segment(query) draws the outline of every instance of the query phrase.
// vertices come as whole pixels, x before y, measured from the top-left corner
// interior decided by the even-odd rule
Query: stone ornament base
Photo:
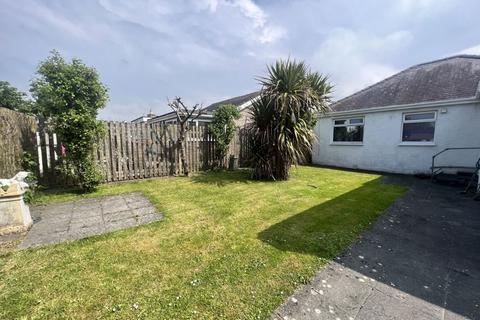
[[[33,222],[30,213],[29,207],[25,203],[23,199],[24,191],[17,185],[11,185],[7,191],[0,194],[0,235],[18,232],[23,232],[27,230],[31,227]]]
[[[26,232],[30,229],[31,225],[29,226],[14,226],[0,227],[0,236],[8,235],[11,234],[22,233]]]

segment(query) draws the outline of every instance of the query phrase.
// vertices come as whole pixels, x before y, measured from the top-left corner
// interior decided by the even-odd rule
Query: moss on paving
[[[312,277],[316,270],[338,254],[347,246],[399,196],[406,190],[402,187],[383,184],[379,175],[357,173],[313,167],[300,167],[292,170],[291,180],[284,182],[265,182],[251,181],[247,171],[205,173],[189,178],[167,178],[105,185],[88,197],[138,191],[143,192],[165,216],[165,220],[149,225],[86,239],[33,250],[0,253],[0,319],[30,318],[35,319],[243,319],[266,318],[297,287]],[[79,194],[63,192],[45,193],[38,200],[41,204],[82,198]]]

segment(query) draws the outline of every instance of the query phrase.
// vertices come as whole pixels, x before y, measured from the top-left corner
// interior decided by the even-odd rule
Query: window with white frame
[[[334,119],[333,130],[333,142],[363,142],[364,124],[364,117],[356,117],[353,118]]]
[[[436,117],[436,111],[431,111],[427,112],[407,113],[403,114],[402,137],[402,142],[433,142],[434,140],[435,127]]]

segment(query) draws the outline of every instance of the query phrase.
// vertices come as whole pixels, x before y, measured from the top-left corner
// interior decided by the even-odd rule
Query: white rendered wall
[[[315,132],[318,139],[313,148],[312,159],[314,164],[369,170],[409,174],[424,173],[430,173],[432,155],[448,147],[480,147],[480,104],[470,104],[468,105],[457,105],[442,107],[413,109],[400,111],[390,111],[340,116],[327,117],[319,119],[315,128]],[[437,111],[434,144],[429,146],[410,146],[402,144],[401,140],[402,124],[402,114],[406,112],[431,111]],[[365,121],[363,145],[337,145],[332,143],[333,127],[333,118],[364,116]],[[438,164],[453,165],[474,166],[475,162],[480,156],[480,150],[474,151],[450,151],[438,157]]]

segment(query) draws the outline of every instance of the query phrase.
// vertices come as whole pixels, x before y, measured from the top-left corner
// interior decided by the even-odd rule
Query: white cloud
[[[389,1],[393,10],[393,15],[391,19],[401,21],[408,21],[413,24],[416,21],[431,21],[436,18],[443,16],[448,20],[448,14],[457,7],[462,7],[454,0],[396,0],[394,1]]]
[[[262,27],[265,25],[266,21],[266,16],[263,10],[258,7],[253,1],[249,0],[236,0],[232,2],[234,6],[239,8],[244,15],[252,20],[255,27]],[[228,1],[223,3],[228,4]]]
[[[263,28],[262,32],[259,37],[259,41],[264,44],[273,43],[280,39],[284,38],[286,36],[286,32],[283,28],[276,26],[267,26]]]
[[[251,0],[236,0],[232,2],[234,6],[239,8],[244,15],[250,19],[253,23],[254,29],[252,35],[256,40],[263,44],[273,43],[280,39],[285,37],[286,31],[283,27],[276,25],[272,25],[268,23],[267,16],[264,11]],[[223,2],[226,4],[229,2]]]
[[[479,45],[473,46],[462,50],[457,53],[459,54],[465,54],[480,55],[480,43]]]
[[[207,7],[211,12],[215,12],[217,8],[218,4],[218,0],[205,0],[205,3]]]
[[[365,35],[367,43],[365,44],[368,48],[365,48],[374,52],[378,50],[391,52],[407,45],[413,40],[413,35],[409,31],[401,30],[386,35],[382,37],[372,35],[370,36]]]
[[[447,5],[449,5],[454,1],[450,0],[396,0],[394,3],[395,7],[402,13],[410,13],[416,11],[423,11],[427,10],[431,12],[434,11],[441,10],[445,9]]]
[[[387,59],[389,55],[409,44],[412,39],[412,35],[406,31],[398,31],[381,37],[369,34],[358,33],[348,29],[334,29],[328,35],[315,52],[312,59],[312,65],[313,69],[329,75],[333,83],[339,85],[335,87],[335,98],[339,99],[343,97],[381,80],[397,72],[397,69],[388,63],[381,62]]]
[[[118,121],[122,120],[129,121],[133,120],[133,119],[147,114],[151,112],[158,115],[165,112],[165,106],[167,102],[166,98],[163,100],[155,99],[147,102],[147,101],[138,100],[134,102],[128,103],[119,103],[111,102],[107,108],[100,110],[99,114],[99,118],[105,120],[114,120]],[[115,113],[110,112],[114,108]]]
[[[62,31],[62,32],[85,41],[91,39],[91,37],[86,30],[60,12],[51,9],[48,5],[37,2],[29,2],[28,4],[11,2],[4,5],[12,5],[11,10],[15,10],[18,16],[24,16],[30,18],[23,21],[26,25],[28,25],[34,28],[45,28],[45,24]]]
[[[426,8],[430,7],[435,4],[439,0],[397,0],[396,3],[397,8],[401,10],[402,11],[410,11],[415,10],[421,8]]]
[[[189,30],[179,30],[183,28],[194,27],[203,29],[208,33],[218,33],[218,30],[222,30],[222,35],[226,37],[238,37],[245,33],[248,39],[264,44],[272,44],[286,35],[286,30],[280,26],[271,24],[266,13],[256,4],[250,0],[203,0],[199,1],[191,0],[182,2],[160,1],[153,1],[149,0],[132,2],[124,1],[100,0],[101,5],[109,11],[121,18],[135,23],[159,32],[177,36],[187,36]],[[235,28],[228,26],[226,22],[231,23]],[[179,31],[184,31],[185,34],[179,33]],[[236,16],[235,11],[239,12]]]

